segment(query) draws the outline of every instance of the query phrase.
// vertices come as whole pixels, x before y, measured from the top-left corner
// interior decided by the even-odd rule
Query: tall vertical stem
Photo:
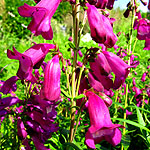
[[[73,22],[74,43],[75,46],[74,51],[73,67],[72,70],[72,92],[71,107],[71,123],[70,127],[69,142],[72,142],[74,137],[73,138],[74,133],[74,129],[75,117],[75,112],[76,110],[74,106],[76,106],[76,100],[75,102],[74,98],[76,94],[76,85],[75,74],[77,59],[78,43],[77,45],[78,41],[78,37],[79,25],[79,12],[80,6],[77,4],[79,4],[79,0],[77,0],[75,5],[72,6]]]

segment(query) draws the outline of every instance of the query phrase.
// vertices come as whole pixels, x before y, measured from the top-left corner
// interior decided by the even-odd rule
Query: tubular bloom
[[[88,7],[87,12],[87,13],[89,24],[91,31],[91,36],[94,41],[98,43],[103,43],[105,46],[110,48],[114,46],[117,40],[117,38],[115,34],[113,32],[112,23],[110,19],[99,13],[96,7],[87,3],[86,6]]]
[[[38,4],[35,6],[29,6],[29,5],[25,3],[24,5],[19,7],[18,10],[19,14],[24,17],[32,17],[32,21],[31,22],[28,26],[28,28],[35,36],[42,35],[44,39],[49,40],[51,40],[53,37],[53,33],[51,25],[51,19],[55,12],[57,8],[61,1],[62,0],[40,0],[42,1],[37,0]]]
[[[34,83],[35,81],[36,83],[36,79],[33,75],[32,72],[33,68],[39,68],[43,61],[46,55],[49,51],[49,49],[54,49],[55,47],[55,45],[51,44],[41,43],[43,44],[36,44],[27,50],[23,53],[19,53],[13,46],[13,52],[9,50],[7,50],[7,54],[8,58],[13,59],[19,60],[19,69],[17,73],[17,76],[22,80],[26,79]]]
[[[102,91],[104,86],[104,89],[109,90],[110,88],[117,89],[124,83],[127,76],[129,72],[128,68],[130,68],[130,66],[124,62],[124,61],[114,54],[110,52],[104,51],[97,55],[97,58],[94,59],[94,62],[90,62],[90,67],[92,71],[90,73],[89,71],[88,77],[90,85],[97,91],[101,92]],[[113,82],[111,74],[109,73],[113,72],[115,74],[115,78],[114,82]]]
[[[124,127],[118,124],[113,124],[111,121],[109,111],[103,100],[95,94],[90,91],[86,92],[86,94],[88,98],[88,108],[90,119],[91,126],[90,127],[87,132],[85,136],[85,142],[89,148],[96,149],[95,146],[95,144],[97,144],[103,140],[105,140],[114,146],[115,146],[120,143],[121,139],[121,131],[117,128],[121,128]]]
[[[60,68],[59,59],[58,55],[55,55],[48,63],[45,69],[44,74],[44,80],[43,87],[42,87],[40,95],[41,99],[45,99],[51,101],[57,101],[59,99],[60,95],[60,74],[61,70]]]
[[[15,92],[17,88],[17,87],[16,83],[19,78],[17,76],[13,76],[7,80],[3,83],[2,87],[0,87],[0,92],[4,93],[2,94],[7,94],[12,92],[13,90]]]
[[[105,9],[105,7],[106,7],[111,10],[113,8],[114,2],[116,0],[88,0],[88,2],[92,5],[94,5],[98,8]]]
[[[103,52],[103,53],[105,56],[112,70],[115,75],[115,79],[113,87],[115,89],[119,88],[121,84],[123,84],[129,73],[129,70],[127,70],[131,67],[129,65],[124,62],[124,61],[114,54],[110,52],[104,51]]]

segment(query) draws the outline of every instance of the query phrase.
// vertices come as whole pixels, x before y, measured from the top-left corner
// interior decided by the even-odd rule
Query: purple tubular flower
[[[34,144],[37,150],[52,150],[48,148],[44,146],[45,145],[41,142],[37,136],[38,135],[33,135],[32,138]]]
[[[104,75],[102,75],[101,72],[99,63],[95,62],[91,62],[90,64],[90,68],[91,68],[93,72],[91,73],[94,75],[95,79],[99,81],[100,83],[101,81],[101,83],[105,89],[109,90],[109,89],[113,87],[113,83],[112,79],[109,78],[111,77]]]
[[[91,31],[91,36],[94,41],[98,43],[103,43],[105,46],[110,48],[114,46],[117,40],[117,38],[115,34],[114,35],[113,30],[110,19],[99,13],[96,7],[87,3],[86,6],[88,7],[87,12],[87,13],[89,24]]]
[[[135,78],[133,78],[133,86],[135,86],[136,85]]]
[[[34,131],[38,133],[41,132],[39,133],[44,133],[44,131],[37,122],[36,122],[32,120],[26,122],[28,126],[32,128],[33,130]]]
[[[147,72],[144,72],[141,78],[141,81],[144,82],[145,82],[147,74]]]
[[[24,5],[19,7],[18,10],[19,14],[24,17],[32,17],[32,20],[28,26],[28,28],[35,36],[42,35],[44,39],[49,40],[51,40],[53,37],[53,33],[51,25],[51,19],[55,12],[57,8],[61,1],[62,0],[42,0],[35,6],[29,6],[29,5],[25,3]]]
[[[150,99],[150,87],[147,87],[146,90],[148,96]]]
[[[150,50],[150,38],[146,38],[145,41],[145,45],[144,50]]]
[[[112,70],[108,62],[107,61],[107,60],[104,54],[102,53],[101,53],[97,55],[97,59],[94,61],[97,62],[99,64],[99,68],[102,75],[107,75],[111,73],[112,71]]]
[[[141,93],[142,95],[142,89],[141,91],[138,87],[134,86],[132,89],[135,93],[135,97],[138,97]]]
[[[107,6],[106,7],[111,10],[113,8],[114,2],[116,0],[108,0]]]
[[[17,76],[22,80],[26,79],[34,83],[36,82],[36,78],[33,76],[32,71],[34,67],[35,69],[39,68],[43,61],[46,55],[49,51],[49,49],[54,49],[55,47],[55,45],[51,44],[43,43],[41,44],[36,44],[24,52],[25,53],[19,53],[13,46],[13,52],[9,50],[7,50],[7,54],[8,58],[13,59],[19,60],[19,69],[17,73]]]
[[[12,92],[13,90],[15,92],[17,88],[17,87],[16,83],[19,78],[16,76],[12,76],[12,77],[5,81],[0,90],[0,92],[4,93],[2,94],[7,94]]]
[[[88,98],[88,108],[90,119],[91,126],[90,127],[87,132],[85,136],[85,142],[89,148],[96,149],[95,146],[95,144],[97,144],[103,140],[105,140],[114,146],[115,146],[120,143],[121,139],[121,131],[117,128],[122,127],[124,127],[118,124],[113,124],[111,121],[109,111],[103,100],[95,94],[90,91],[89,90],[86,94],[86,95]]]
[[[0,111],[0,118],[4,116],[8,113],[8,111],[4,109],[3,109],[1,110]]]
[[[84,66],[83,65],[83,63],[79,61],[77,61],[77,65],[80,67]]]
[[[37,130],[39,130],[35,128],[37,128],[37,125],[33,124],[33,121],[40,125],[41,127],[41,129],[43,129],[47,132],[52,133],[50,132],[55,132],[59,129],[58,128],[57,124],[53,124],[54,120],[55,119],[48,118],[46,119],[44,115],[41,113],[37,111],[31,111],[33,112],[29,112],[25,113],[32,119],[32,124],[28,122],[28,124],[31,128],[31,125],[33,129]]]
[[[120,85],[124,83],[126,78],[128,75],[130,66],[124,62],[124,61],[114,54],[110,52],[104,51],[103,52],[103,53],[105,56],[112,70],[115,75],[115,79],[114,84],[113,86],[115,86],[112,88],[116,89],[120,87]]]
[[[130,115],[134,114],[126,109],[126,113],[127,117]]]
[[[25,147],[25,150],[32,150],[28,142],[28,139],[24,139],[22,145],[26,146]],[[23,148],[23,150],[24,150],[24,149]]]
[[[99,94],[103,99],[107,107],[110,107],[112,104],[112,100],[107,96],[103,93],[100,92]]]
[[[3,106],[7,107],[10,106],[14,105],[18,103],[21,103],[22,101],[15,97],[5,97],[7,98],[0,99],[0,105]]]
[[[100,81],[95,80],[92,74],[92,73],[89,72],[88,75],[88,80],[90,84],[96,91],[100,92],[104,91],[104,88],[102,84],[100,83],[102,82],[98,82]]]
[[[21,139],[25,139],[27,137],[27,133],[25,129],[25,127],[23,121],[19,118],[18,117],[17,123],[18,135]]]
[[[83,57],[83,55],[80,49],[78,52],[78,53],[80,57]]]
[[[58,55],[55,55],[48,63],[45,69],[44,74],[44,81],[43,86],[41,90],[40,95],[41,99],[45,99],[51,101],[57,101],[59,99],[60,95],[60,74],[61,70],[60,68],[59,59]]]
[[[108,0],[97,0],[97,2],[95,6],[98,8],[105,9],[106,6],[108,2]]]
[[[140,40],[145,40],[147,37],[149,40],[150,36],[150,22],[149,21],[144,19],[140,19],[138,23],[137,30],[137,38]]]
[[[136,12],[136,16],[139,18],[135,19],[133,27],[135,31],[138,27],[138,24],[140,19],[142,19],[142,17],[140,11],[138,12]]]

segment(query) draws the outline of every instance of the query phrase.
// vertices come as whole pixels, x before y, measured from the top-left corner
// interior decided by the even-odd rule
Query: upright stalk
[[[80,7],[79,4],[79,0],[77,0],[75,5],[72,5],[72,9],[73,21],[73,26],[74,42],[75,47],[74,50],[74,57],[73,61],[72,76],[72,92],[71,107],[71,123],[70,127],[69,142],[72,143],[74,136],[73,138],[74,133],[74,129],[75,117],[76,107],[75,109],[76,103],[76,101],[74,99],[76,95],[76,85],[75,74],[77,59],[78,43],[78,39],[79,23],[79,11]]]
[[[131,21],[131,25],[130,34],[130,38],[128,50],[128,54],[130,57],[132,46],[132,41],[133,37],[132,32],[133,34],[133,28],[135,17],[135,5],[134,7],[135,4],[133,3],[136,3],[136,0],[131,0],[131,4],[133,7]],[[129,56],[128,64],[130,65],[130,58]]]

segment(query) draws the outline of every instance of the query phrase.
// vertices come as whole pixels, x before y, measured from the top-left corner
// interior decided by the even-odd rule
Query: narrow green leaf
[[[50,141],[51,141],[57,145],[55,146],[59,146],[59,142],[56,138],[52,137],[51,139],[50,137]]]
[[[146,111],[144,112],[150,113],[150,111],[143,108],[138,107],[139,110]],[[138,106],[134,105],[136,106],[127,106],[129,107],[136,108]]]
[[[113,104],[115,104],[123,108],[124,110],[125,108],[123,104],[122,106],[122,104],[117,102],[113,102]]]
[[[132,125],[140,128],[149,132],[150,132],[150,130],[146,127],[136,122],[130,121],[132,120],[127,120],[120,118],[110,118],[113,120],[117,120],[123,122],[125,122]]]
[[[66,148],[66,146],[70,146],[76,150],[82,150],[78,148],[75,144],[71,143],[65,143],[63,144]]]
[[[81,94],[79,95],[74,98],[75,100],[80,99],[86,96],[83,94]]]
[[[63,89],[61,89],[61,93],[66,96],[66,97],[71,99],[72,97]]]
[[[143,125],[144,127],[145,125],[145,123],[142,115],[138,107],[135,107],[137,112],[137,116],[139,124]]]
[[[75,49],[75,45],[71,42],[67,43],[69,44],[70,48]]]
[[[127,150],[130,145],[130,140],[131,142],[130,137],[129,135],[125,135],[123,136],[122,137],[121,142],[124,148],[124,150]]]

